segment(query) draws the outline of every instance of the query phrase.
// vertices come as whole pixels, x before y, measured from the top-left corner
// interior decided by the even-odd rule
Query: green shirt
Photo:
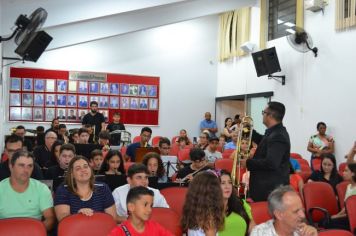
[[[219,236],[244,236],[247,229],[247,225],[245,221],[241,216],[234,212],[232,212],[229,216],[225,217],[225,223],[224,230],[220,232],[219,231]],[[251,208],[247,202],[243,200],[243,206],[249,218],[252,219]]]
[[[29,185],[25,192],[19,193],[14,190],[10,184],[10,179],[6,178],[0,182],[0,219],[6,218],[19,217],[28,217],[32,218],[41,219],[43,211],[49,208],[53,207],[53,199],[50,191],[48,187],[44,184],[34,179],[30,179]]]

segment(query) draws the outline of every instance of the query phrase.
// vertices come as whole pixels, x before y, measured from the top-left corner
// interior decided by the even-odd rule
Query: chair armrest
[[[324,215],[321,221],[322,223],[323,221],[323,225],[328,225],[330,221],[331,217],[329,212],[324,208],[318,207],[313,207],[308,210],[308,213],[307,217],[310,224],[315,226],[317,224],[315,223],[320,223],[318,222],[314,222],[312,216],[313,212],[318,211],[322,213]]]

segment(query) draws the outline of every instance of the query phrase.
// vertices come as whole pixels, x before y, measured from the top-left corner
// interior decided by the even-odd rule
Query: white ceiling
[[[54,49],[120,35],[142,30],[180,22],[202,17],[240,8],[244,6],[253,6],[257,4],[257,0],[0,0],[1,20],[0,32],[2,36],[8,35],[12,32],[15,20],[21,14],[25,14],[30,15],[36,8],[41,7],[47,10],[48,14],[47,20],[43,28],[48,33],[54,38],[48,49]]]

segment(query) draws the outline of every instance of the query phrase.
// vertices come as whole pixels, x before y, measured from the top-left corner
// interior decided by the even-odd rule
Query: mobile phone
[[[193,143],[194,145],[197,144],[197,137],[193,137]]]

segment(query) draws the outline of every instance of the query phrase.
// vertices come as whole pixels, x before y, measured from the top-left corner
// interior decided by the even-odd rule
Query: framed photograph
[[[149,86],[148,87],[148,96],[151,97],[157,97],[157,86],[155,85],[151,85]]]
[[[10,120],[21,120],[21,107],[10,107]]]
[[[31,78],[23,78],[22,85],[22,90],[25,91],[32,91],[33,89],[33,79]]]
[[[99,103],[99,97],[97,96],[90,96],[90,100],[89,105],[90,107],[90,102],[95,101]]]
[[[44,94],[36,93],[34,95],[34,106],[44,106]]]
[[[130,84],[129,89],[129,95],[133,96],[137,96],[138,94],[138,85],[132,84]]]
[[[34,91],[39,92],[44,92],[45,88],[45,80],[41,79],[35,79],[34,82]]]
[[[79,99],[78,106],[81,107],[87,108],[88,106],[88,96],[84,95],[79,95]]]
[[[147,95],[147,89],[146,85],[139,85],[139,96],[143,96],[146,97]]]
[[[128,109],[130,108],[129,99],[128,97],[121,97],[120,100],[120,105],[121,109]]]
[[[44,117],[43,108],[33,108],[33,120],[38,121],[43,121]]]
[[[108,122],[109,115],[109,111],[107,110],[102,110],[101,112],[103,115],[106,123],[107,122]]]
[[[103,94],[109,94],[109,84],[107,83],[100,83],[100,93]]]
[[[110,94],[115,95],[119,95],[119,84],[115,83],[111,83],[110,86]]]
[[[32,108],[28,107],[22,107],[21,115],[21,119],[24,120],[32,120]]]
[[[79,109],[78,112],[79,120],[82,120],[84,116],[88,113],[88,110]]]
[[[99,108],[108,108],[109,106],[109,97],[105,96],[100,96],[99,99]]]
[[[21,94],[19,93],[10,93],[10,106],[21,106]]]
[[[117,109],[119,108],[119,97],[112,97],[114,96],[110,97],[110,108]]]
[[[64,108],[57,108],[56,118],[58,118],[60,120],[65,120],[66,118],[66,109]]]
[[[156,99],[150,98],[149,101],[149,109],[152,110],[157,110],[158,108],[158,99]]]
[[[57,106],[66,106],[67,102],[67,98],[66,95],[64,95],[58,94],[57,97]]]
[[[75,95],[68,95],[68,97],[67,101],[68,99],[67,104],[69,106],[76,106],[77,104],[77,96]]]
[[[67,92],[67,81],[65,80],[57,80],[57,92],[59,92],[63,93]]]
[[[46,92],[55,92],[55,80],[49,79],[47,80],[46,81]]]
[[[78,88],[79,86],[78,92],[81,93],[87,93],[88,91],[88,82],[84,81],[78,81],[79,85]]]
[[[51,107],[51,106],[55,106],[56,104],[56,99],[55,94],[46,94],[46,106]]]
[[[78,120],[77,119],[77,110],[75,109],[67,109],[67,120],[72,121]]]
[[[138,109],[139,107],[139,99],[137,98],[130,98],[130,109]]]
[[[31,93],[23,93],[22,96],[23,96],[22,99],[22,106],[32,106],[33,104],[33,94]]]
[[[21,89],[21,79],[19,78],[11,78],[10,81],[10,90],[15,91],[20,91]]]
[[[77,91],[77,81],[68,81],[68,92],[71,93],[76,93]]]
[[[127,84],[121,84],[120,89],[120,94],[123,95],[128,95],[129,93],[129,85]]]
[[[146,98],[140,98],[139,101],[139,108],[142,109],[148,109],[148,99]]]
[[[55,108],[46,108],[45,111],[45,121],[52,121],[55,117]]]
[[[99,93],[99,82],[89,82],[89,93],[95,94]]]

